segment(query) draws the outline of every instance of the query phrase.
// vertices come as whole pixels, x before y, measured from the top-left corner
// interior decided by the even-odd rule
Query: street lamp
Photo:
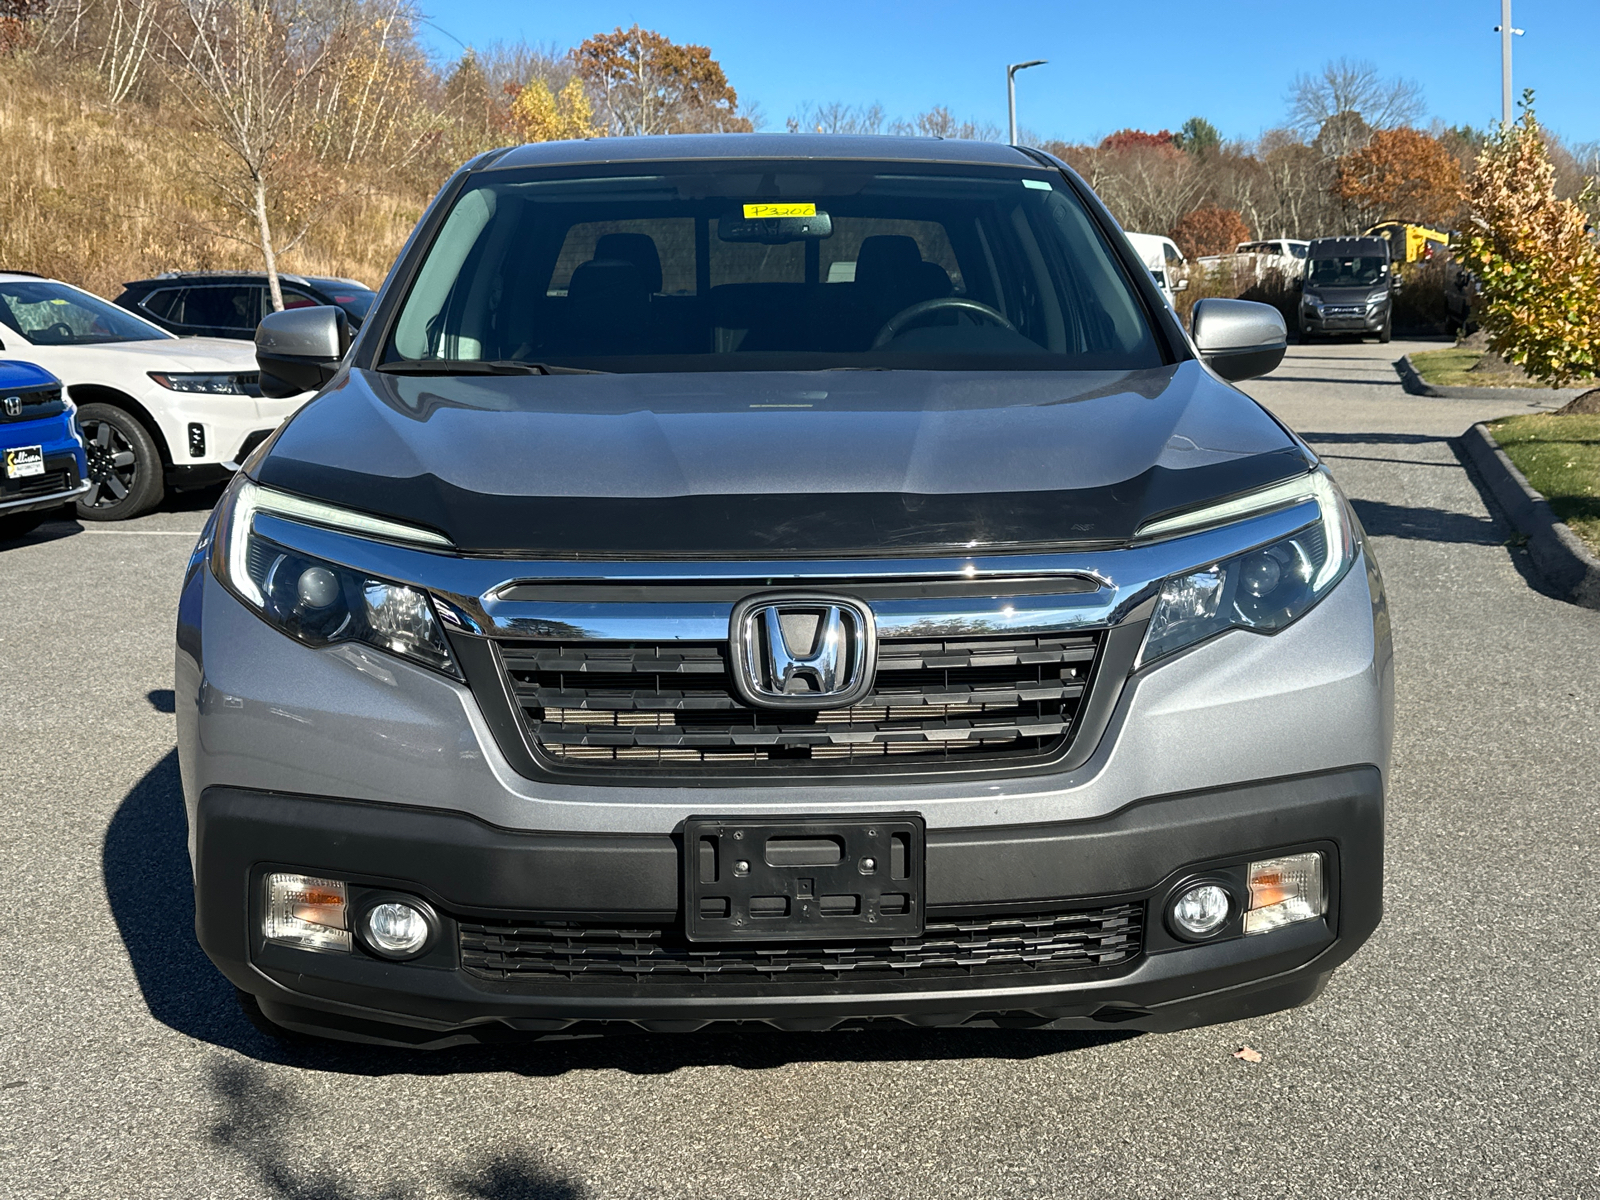
[[[1512,35],[1522,36],[1525,31],[1511,26],[1511,0],[1501,0],[1502,21],[1500,25],[1495,26],[1495,31],[1501,34],[1502,68],[1502,124],[1506,127],[1511,126],[1513,105],[1512,78]]]
[[[1011,118],[1011,144],[1016,147],[1016,72],[1034,67],[1043,67],[1048,59],[1036,58],[1031,62],[1015,62],[1005,69],[1005,98],[1006,110]]]

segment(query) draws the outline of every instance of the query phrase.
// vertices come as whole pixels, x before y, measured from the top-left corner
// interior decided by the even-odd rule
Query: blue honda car
[[[67,508],[88,489],[85,448],[73,422],[74,407],[56,376],[31,363],[0,360],[0,543],[20,538],[53,513]]]

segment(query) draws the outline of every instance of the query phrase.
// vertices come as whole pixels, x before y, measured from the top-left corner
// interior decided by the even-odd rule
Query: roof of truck
[[[544,165],[577,165],[640,161],[827,159],[953,163],[1039,168],[1043,163],[1017,147],[999,143],[927,137],[809,134],[705,134],[599,138],[534,143],[512,148],[485,164],[487,170]]]
[[[1318,251],[1335,254],[1364,255],[1375,255],[1380,254],[1387,259],[1389,255],[1389,241],[1380,237],[1354,236],[1343,236],[1312,239],[1309,250],[1314,254]]]

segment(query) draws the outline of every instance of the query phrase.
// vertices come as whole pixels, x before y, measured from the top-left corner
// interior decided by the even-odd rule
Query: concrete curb
[[[1484,400],[1495,399],[1549,405],[1557,408],[1582,394],[1589,389],[1579,388],[1462,387],[1431,385],[1424,380],[1411,362],[1409,355],[1404,355],[1393,364],[1401,380],[1403,389],[1410,394],[1435,398]]]
[[[1548,502],[1530,484],[1500,448],[1487,427],[1482,423],[1473,425],[1461,438],[1468,455],[1514,526],[1527,537],[1527,548],[1536,568],[1559,596],[1581,606],[1600,609],[1600,562],[1569,527],[1557,519]]]

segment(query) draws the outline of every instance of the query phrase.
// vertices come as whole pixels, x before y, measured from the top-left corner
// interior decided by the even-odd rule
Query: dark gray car
[[[424,1046],[633,1026],[673,1031],[732,1021],[806,1030],[888,1023],[1168,1030],[1306,1003],[1378,925],[1392,701],[1390,640],[1381,580],[1356,518],[1311,450],[1228,381],[1271,370],[1284,355],[1283,318],[1264,305],[1204,300],[1186,334],[1104,208],[1062,162],[1019,148],[936,140],[744,135],[548,143],[482,155],[453,177],[423,218],[355,341],[335,308],[274,314],[257,333],[264,388],[322,390],[246,462],[196,547],[181,594],[176,685],[200,941],[263,1027]]]
[[[1390,261],[1388,240],[1380,237],[1340,237],[1315,239],[1310,243],[1300,309],[1300,340],[1303,345],[1313,336],[1336,335],[1375,335],[1381,344],[1391,341],[1393,297],[1401,285]]]

